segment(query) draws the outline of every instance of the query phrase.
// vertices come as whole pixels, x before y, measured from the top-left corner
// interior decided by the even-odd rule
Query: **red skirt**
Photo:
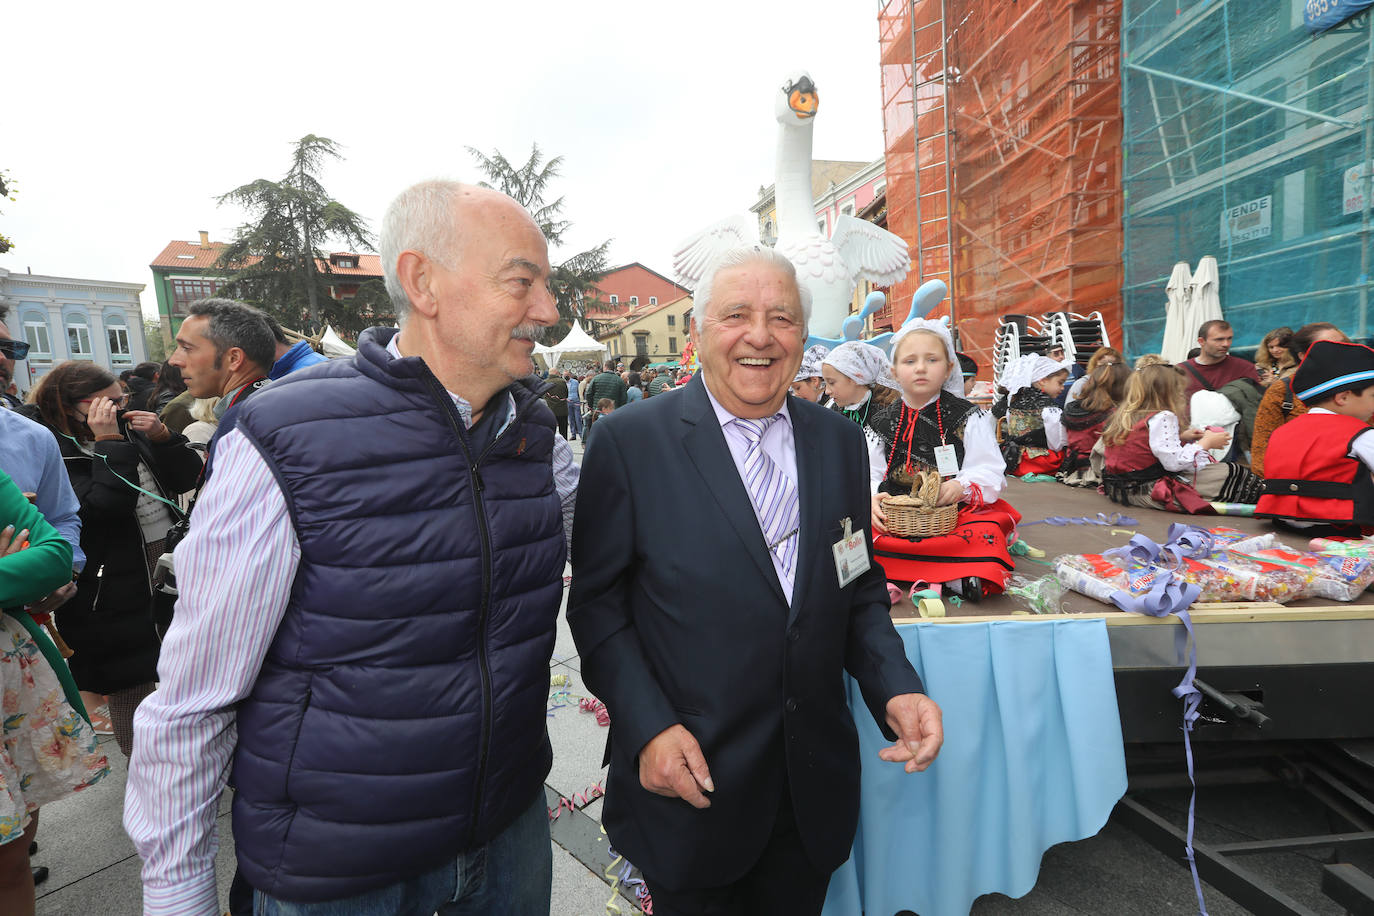
[[[1034,458],[1026,456],[1024,452],[1018,465],[1013,474],[1018,477],[1030,474],[1041,474],[1054,475],[1059,471],[1064,460],[1065,452],[1061,451],[1052,451],[1046,455]]]
[[[946,535],[915,540],[892,535],[876,536],[874,543],[874,555],[889,581],[907,584],[919,581],[942,583],[973,576],[983,581],[989,594],[1000,594],[1015,567],[1007,548],[1007,540],[1021,519],[1020,513],[1006,501],[1000,499],[977,510],[962,506],[954,530]]]

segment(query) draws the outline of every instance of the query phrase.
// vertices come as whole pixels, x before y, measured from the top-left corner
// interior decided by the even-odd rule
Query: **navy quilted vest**
[[[250,885],[274,897],[304,903],[353,896],[421,873],[496,835],[533,802],[553,759],[545,725],[549,667],[562,591],[565,539],[551,465],[555,421],[532,381],[512,386],[519,417],[478,456],[447,392],[419,358],[391,359],[384,349],[394,330],[375,328],[363,333],[356,357],[312,366],[276,382],[241,407],[237,426],[259,449],[282,486],[302,551],[287,610],[250,696],[239,706],[233,820],[239,866]]]

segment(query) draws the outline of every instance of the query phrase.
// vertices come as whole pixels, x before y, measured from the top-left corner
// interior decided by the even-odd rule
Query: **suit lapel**
[[[799,547],[792,602],[788,618],[789,627],[795,621],[811,576],[830,567],[827,541],[830,525],[839,519],[829,520],[819,517],[823,500],[824,475],[818,450],[819,444],[811,433],[811,419],[807,411],[796,409],[795,399],[789,397],[785,403],[792,420],[795,450],[797,458],[798,494],[800,502],[799,533]]]
[[[748,493],[736,467],[699,373],[682,393],[684,430],[682,439],[685,452],[705,484],[705,488],[745,546],[747,553],[779,599],[786,602]]]

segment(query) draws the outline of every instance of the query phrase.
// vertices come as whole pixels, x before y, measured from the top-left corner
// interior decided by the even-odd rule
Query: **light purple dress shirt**
[[[779,412],[781,419],[768,427],[759,441],[765,453],[792,482],[797,488],[800,499],[794,432],[788,400],[784,399],[783,405]],[[733,461],[742,483],[746,480],[744,473],[744,460],[750,445],[744,433],[732,422],[736,417],[723,407],[712,393],[710,379],[703,374],[703,380],[710,403],[720,424]],[[791,606],[793,600],[795,569],[789,572],[782,561],[779,551],[774,550],[769,553],[782,590]],[[760,537],[763,538],[763,530],[760,524]]]

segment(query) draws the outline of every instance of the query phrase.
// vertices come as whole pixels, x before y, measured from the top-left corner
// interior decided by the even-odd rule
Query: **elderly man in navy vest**
[[[545,722],[548,679],[577,474],[568,445],[557,437],[541,384],[529,377],[533,345],[556,320],[545,239],[526,211],[502,193],[447,182],[426,182],[402,192],[385,215],[380,244],[387,284],[402,329],[371,328],[360,337],[357,355],[293,372],[244,405],[235,428],[217,446],[216,465],[177,554],[180,596],[159,669],[162,688],[136,715],[137,755],[131,765],[124,823],[143,858],[144,913],[218,916],[214,865],[216,803],[233,767],[235,853],[259,914],[548,914],[552,857],[542,786],[552,758]]]
[[[860,753],[841,672],[855,677],[872,716],[893,743],[879,756],[912,772],[929,767],[942,743],[941,711],[922,686],[892,625],[885,579],[871,556],[866,448],[861,430],[837,413],[788,395],[805,347],[809,298],[788,258],[758,245],[722,254],[696,289],[696,329],[702,372],[680,393],[599,420],[586,454],[573,554],[574,574],[567,618],[583,661],[582,675],[612,715],[604,819],[613,846],[643,871],[657,914],[817,914],[821,909],[831,872],[848,858],[857,826]],[[667,551],[644,549],[666,518],[688,535]]]

